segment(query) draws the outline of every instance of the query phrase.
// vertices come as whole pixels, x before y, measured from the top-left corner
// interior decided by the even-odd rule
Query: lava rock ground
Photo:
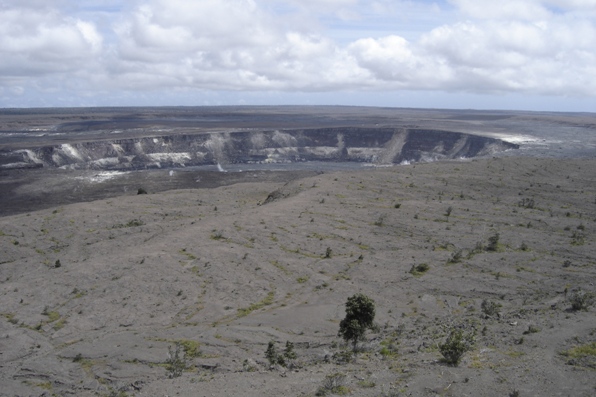
[[[316,395],[328,375],[344,374],[344,391],[356,396],[508,396],[593,396],[596,390],[595,365],[596,309],[572,311],[570,299],[577,290],[595,292],[596,268],[596,160],[543,159],[517,157],[470,160],[296,176],[285,180],[246,180],[207,189],[182,189],[137,195],[137,188],[144,184],[142,172],[109,181],[122,189],[117,196],[7,215],[0,218],[0,396],[232,396]],[[347,297],[359,291],[375,300],[379,331],[368,333],[361,352],[349,363],[340,359],[345,348],[337,333]],[[475,333],[475,344],[456,368],[442,362],[438,347],[454,326]],[[297,358],[287,367],[270,367],[263,353],[272,339],[281,351],[286,341],[294,342]],[[186,349],[188,367],[179,378],[169,378],[165,362],[177,341]],[[495,313],[485,314],[482,301],[495,303]],[[426,263],[429,270],[419,274],[411,269]]]

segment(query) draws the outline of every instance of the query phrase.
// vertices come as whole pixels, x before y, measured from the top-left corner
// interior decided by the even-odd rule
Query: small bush
[[[500,237],[499,233],[495,233],[493,236],[489,237],[488,242],[486,249],[488,251],[496,252],[499,248],[499,241]]]
[[[374,388],[376,385],[377,384],[373,381],[369,380],[362,380],[358,382],[358,385],[363,388]]]
[[[145,225],[143,224],[145,223],[141,220],[137,219],[133,219],[124,224],[117,224],[112,227],[114,229],[122,228],[137,227]]]
[[[518,206],[521,207],[525,208],[532,209],[535,207],[535,202],[533,198],[524,198],[518,202]]]
[[[445,215],[448,219],[451,214],[453,210],[453,207],[449,206],[446,210]]]
[[[484,299],[481,304],[481,309],[484,314],[488,316],[493,316],[498,315],[499,307],[500,309],[501,305],[491,301]]]
[[[144,223],[142,220],[136,219],[132,219],[134,220],[131,220],[124,226],[129,227],[136,227],[144,225]]]
[[[395,390],[395,389],[387,391],[383,391],[385,390],[383,388],[380,395],[379,393],[379,397],[401,397],[401,394],[399,390]]]
[[[571,239],[572,237],[571,245],[578,246],[584,245],[585,243],[585,235],[581,232],[573,231]]]
[[[354,354],[352,350],[341,350],[341,351],[334,353],[332,357],[333,360],[336,364],[341,365],[351,363],[354,357]]]
[[[106,394],[102,394],[102,396],[109,397],[128,397],[128,394],[123,390],[118,390],[111,388],[109,388],[109,392]]]
[[[596,342],[592,342],[584,345],[575,346],[567,351],[560,353],[566,357],[577,358],[592,357],[596,357]]]
[[[220,240],[224,238],[223,233],[222,231],[217,230],[213,230],[211,235],[210,238],[214,240]]]
[[[412,267],[409,272],[413,275],[415,276],[419,276],[422,275],[430,269],[430,267],[428,264],[424,263],[417,265],[412,265]]]
[[[472,334],[466,333],[459,329],[455,329],[450,332],[445,343],[439,345],[439,351],[443,356],[446,363],[457,366],[466,352],[471,350],[474,338]]]
[[[575,311],[583,310],[587,310],[590,306],[594,304],[595,297],[593,293],[584,291],[580,289],[569,295],[568,299],[571,304],[572,309]]]
[[[178,342],[181,346],[183,349],[185,356],[185,358],[196,358],[201,356],[200,346],[199,342],[192,340],[182,339],[184,340],[179,340]]]
[[[385,219],[386,216],[383,214],[382,215],[381,214],[373,224],[380,227],[384,225]]]
[[[283,355],[278,353],[276,346],[274,341],[270,341],[266,350],[265,355],[269,362],[271,366],[278,364],[284,367],[286,366],[286,359],[292,360],[296,358],[296,354],[293,349],[294,348],[293,343],[288,341]]]
[[[266,350],[265,355],[270,364],[270,365],[274,365],[277,363],[278,359],[278,355],[277,350],[275,346],[275,342],[274,341],[270,341]]]
[[[326,376],[322,384],[317,391],[315,395],[318,396],[325,396],[329,394],[346,395],[349,391],[345,385],[346,381],[346,375],[342,373],[335,373]]]
[[[258,371],[258,369],[252,362],[247,359],[246,358],[243,362],[243,370],[246,372],[254,372]]]
[[[531,333],[536,333],[540,332],[540,328],[537,327],[533,325],[529,325],[527,330],[523,332],[524,335],[533,334]]]
[[[295,360],[297,357],[297,355],[295,351],[294,350],[294,345],[292,342],[288,341],[287,340],[285,347],[284,353],[284,357],[289,360]]]
[[[463,250],[461,249],[457,249],[452,255],[448,262],[449,263],[460,263],[463,257]]]
[[[477,254],[483,252],[485,247],[484,247],[483,243],[479,241],[480,242],[476,242],[475,246],[472,252],[472,253]]]
[[[171,345],[168,349],[168,358],[166,361],[166,367],[168,374],[168,378],[173,378],[180,377],[185,369],[186,370],[188,366],[186,358],[184,353],[182,344],[180,342],[176,342],[173,349]]]

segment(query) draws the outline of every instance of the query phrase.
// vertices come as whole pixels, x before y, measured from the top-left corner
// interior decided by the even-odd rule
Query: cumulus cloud
[[[345,67],[340,64],[341,52],[332,41],[316,33],[304,33],[301,29],[284,26],[271,15],[264,12],[253,2],[244,0],[209,0],[200,2],[156,0],[139,8],[117,27],[119,42],[117,67],[114,71],[117,78],[125,79],[138,73],[170,75],[160,83],[184,87],[190,86],[229,89],[284,89],[295,88],[308,90],[318,87],[333,86],[336,79],[346,73]],[[333,77],[329,71],[339,71]]]
[[[478,0],[449,0],[463,12],[474,18],[485,19],[532,20],[549,18],[551,13],[540,0],[502,0],[498,1]]]
[[[596,0],[447,0],[421,5],[409,1],[315,0],[139,0],[132,2],[117,0],[95,0],[84,2],[69,0],[8,2],[0,0],[0,86],[2,93],[23,92],[23,82],[41,89],[68,90],[82,96],[110,92],[210,91],[233,90],[239,91],[322,92],[341,90],[432,90],[478,92],[522,92],[553,95],[594,95],[596,88]],[[340,42],[333,38],[335,29],[348,31],[354,19],[384,26],[384,31],[361,29],[355,32],[361,36]],[[401,33],[411,14],[421,21],[417,35]],[[108,23],[104,15],[108,8],[114,17]]]
[[[0,9],[0,64],[0,74],[7,76],[29,74],[27,73],[42,74],[72,71],[84,66],[90,58],[98,55],[102,48],[102,39],[92,23],[62,16],[55,12],[18,9],[12,9],[4,10]]]
[[[596,0],[548,0],[544,3],[556,6],[562,9],[576,9],[589,10],[596,11]]]
[[[564,92],[582,95],[592,95],[596,86],[594,82],[594,62],[596,58],[596,30],[593,23],[587,20],[575,20],[571,22],[564,16],[552,16],[543,21],[537,13],[535,20],[491,20],[480,23],[472,21],[438,27],[427,34],[420,40],[420,45],[436,57],[443,60],[450,68],[456,84],[463,89],[468,86],[467,90],[513,90],[547,94],[554,94]]]

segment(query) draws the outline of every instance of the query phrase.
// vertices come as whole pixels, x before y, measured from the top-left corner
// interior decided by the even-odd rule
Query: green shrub
[[[499,307],[500,309],[501,305],[491,301],[484,299],[481,304],[481,309],[484,314],[488,316],[493,316],[498,315]]]
[[[211,235],[210,238],[214,240],[220,240],[224,238],[223,233],[222,231],[217,230],[213,230]]]
[[[266,350],[265,355],[269,362],[271,366],[278,364],[285,367],[286,365],[286,359],[292,359],[292,360],[296,358],[296,354],[293,349],[293,345],[290,341],[286,342],[286,347],[283,355],[278,353],[276,346],[274,341],[270,341]]]
[[[572,234],[572,238],[571,245],[578,246],[584,245],[585,243],[585,235],[581,232],[574,231]]]
[[[448,219],[452,212],[453,211],[453,207],[449,206],[446,210],[445,215],[447,218]]]
[[[352,362],[354,355],[353,351],[349,350],[342,350],[333,354],[332,358],[335,363],[341,365],[346,364]]]
[[[169,378],[173,378],[180,377],[185,369],[186,370],[188,366],[187,361],[185,355],[183,351],[183,346],[180,342],[176,342],[173,349],[171,345],[168,349],[168,358],[165,363]]]
[[[430,269],[429,265],[425,263],[424,263],[416,265],[412,265],[412,266],[409,272],[413,275],[416,276],[420,276],[422,275]]]
[[[459,329],[455,329],[450,332],[445,343],[439,345],[439,351],[443,356],[446,363],[457,366],[466,352],[471,350],[474,338],[472,334],[466,333]]]
[[[374,225],[379,226],[379,227],[383,226],[385,221],[386,215],[382,214],[383,215],[380,215],[374,223]]]
[[[377,384],[373,381],[369,380],[362,380],[358,382],[358,385],[363,388],[374,388],[376,385]]]
[[[452,255],[448,262],[449,263],[460,263],[463,257],[463,250],[461,249],[457,249]]]
[[[493,236],[489,237],[488,242],[486,249],[488,251],[496,252],[499,248],[499,241],[500,237],[499,233],[495,233]]]
[[[342,373],[332,373],[334,374],[327,375],[324,380],[322,385],[320,386],[315,395],[318,396],[325,396],[329,394],[343,395],[348,394],[349,390],[345,385],[346,381],[346,375]]]
[[[525,208],[532,209],[535,207],[535,202],[533,198],[524,198],[518,202],[518,206],[521,207]]]
[[[200,357],[201,355],[199,342],[192,340],[182,339],[184,340],[179,340],[178,343],[180,344],[184,351],[186,359],[187,358],[193,358]]]
[[[580,289],[569,295],[568,299],[571,304],[573,310],[576,311],[583,310],[587,310],[590,306],[594,304],[595,296],[593,293],[584,291]]]
[[[297,355],[295,351],[294,350],[294,345],[292,342],[288,341],[287,340],[285,347],[284,353],[284,357],[289,360],[295,360],[297,357]]]

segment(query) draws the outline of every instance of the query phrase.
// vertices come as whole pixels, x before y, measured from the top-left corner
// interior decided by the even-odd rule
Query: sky
[[[159,106],[246,105],[346,105],[470,109],[503,109],[596,112],[596,0],[181,0],[0,0],[0,107]]]

